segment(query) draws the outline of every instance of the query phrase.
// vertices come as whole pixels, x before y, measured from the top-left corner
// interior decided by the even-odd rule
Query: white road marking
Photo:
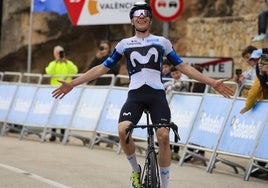
[[[69,187],[59,183],[42,177],[35,174],[33,174],[29,172],[27,172],[23,170],[10,166],[0,163],[0,167],[7,169],[11,171],[16,172],[16,173],[25,175],[29,177],[45,183],[57,188],[71,188]]]

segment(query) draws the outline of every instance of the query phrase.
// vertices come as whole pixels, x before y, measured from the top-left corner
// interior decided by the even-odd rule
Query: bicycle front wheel
[[[148,180],[147,185],[149,185],[145,188],[160,188],[160,183],[159,172],[158,165],[157,161],[156,154],[155,152],[151,152],[150,154],[149,152],[148,159],[148,175],[147,182]]]

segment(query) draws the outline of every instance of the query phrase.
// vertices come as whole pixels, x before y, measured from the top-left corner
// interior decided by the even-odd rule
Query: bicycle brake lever
[[[171,127],[174,133],[174,141],[177,142],[180,140],[181,140],[179,135],[178,132],[178,126],[174,123],[172,121],[172,126]]]
[[[130,135],[132,132],[133,128],[129,126],[126,128],[126,134],[125,141],[127,145],[129,143],[129,139]]]

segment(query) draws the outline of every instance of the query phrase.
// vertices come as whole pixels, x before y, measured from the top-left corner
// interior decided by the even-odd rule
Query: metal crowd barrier
[[[40,142],[45,142],[47,134],[52,134],[50,128],[62,128],[66,130],[62,144],[66,144],[70,136],[81,139],[84,144],[88,144],[91,149],[97,141],[102,141],[117,145],[119,153],[120,146],[118,142],[109,140],[105,135],[110,135],[118,137],[117,124],[120,109],[126,98],[127,94],[126,82],[122,85],[116,87],[117,79],[127,79],[125,75],[111,76],[111,82],[109,85],[99,86],[85,84],[75,88],[72,92],[67,95],[61,100],[56,100],[51,97],[51,93],[55,87],[42,83],[50,76],[35,74],[26,74],[5,72],[1,74],[0,87],[0,108],[1,136],[8,134],[12,127],[11,125],[17,125],[21,126],[19,137],[21,139],[25,138],[30,134],[35,134],[40,138]],[[178,144],[184,148],[182,157],[179,163],[181,166],[189,155],[203,160],[207,165],[206,171],[210,173],[216,168],[218,163],[229,165],[234,169],[235,173],[239,173],[238,169],[241,169],[245,173],[244,180],[248,180],[252,171],[258,169],[266,171],[267,169],[258,165],[257,161],[268,162],[268,152],[266,143],[268,135],[268,101],[261,101],[252,109],[244,114],[238,113],[244,105],[246,99],[239,96],[243,86],[238,86],[234,83],[228,81],[228,84],[233,85],[236,91],[234,96],[230,98],[224,98],[207,86],[205,93],[173,92],[170,97],[169,102],[172,116],[172,120],[179,126],[179,132],[181,140]],[[250,163],[246,167],[235,162],[225,159],[226,155],[245,158]],[[133,139],[146,140],[146,132],[142,130],[133,131]],[[211,153],[211,157],[207,158],[196,153],[189,149],[203,150]],[[85,137],[75,134],[75,131],[84,131],[93,133],[93,137]],[[138,124],[144,124],[146,119],[143,116]],[[173,135],[170,135],[171,143],[176,144],[172,142]],[[185,80],[183,81],[193,82],[193,80]],[[13,75],[16,79],[11,78]],[[79,75],[71,75],[75,77]]]

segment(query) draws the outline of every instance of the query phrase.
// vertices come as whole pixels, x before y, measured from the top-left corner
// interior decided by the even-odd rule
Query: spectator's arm
[[[244,113],[252,108],[256,103],[256,102],[262,98],[262,88],[258,79],[256,78],[254,81],[254,82],[251,88],[248,93],[248,95],[246,99],[245,107],[240,111],[240,113]]]

